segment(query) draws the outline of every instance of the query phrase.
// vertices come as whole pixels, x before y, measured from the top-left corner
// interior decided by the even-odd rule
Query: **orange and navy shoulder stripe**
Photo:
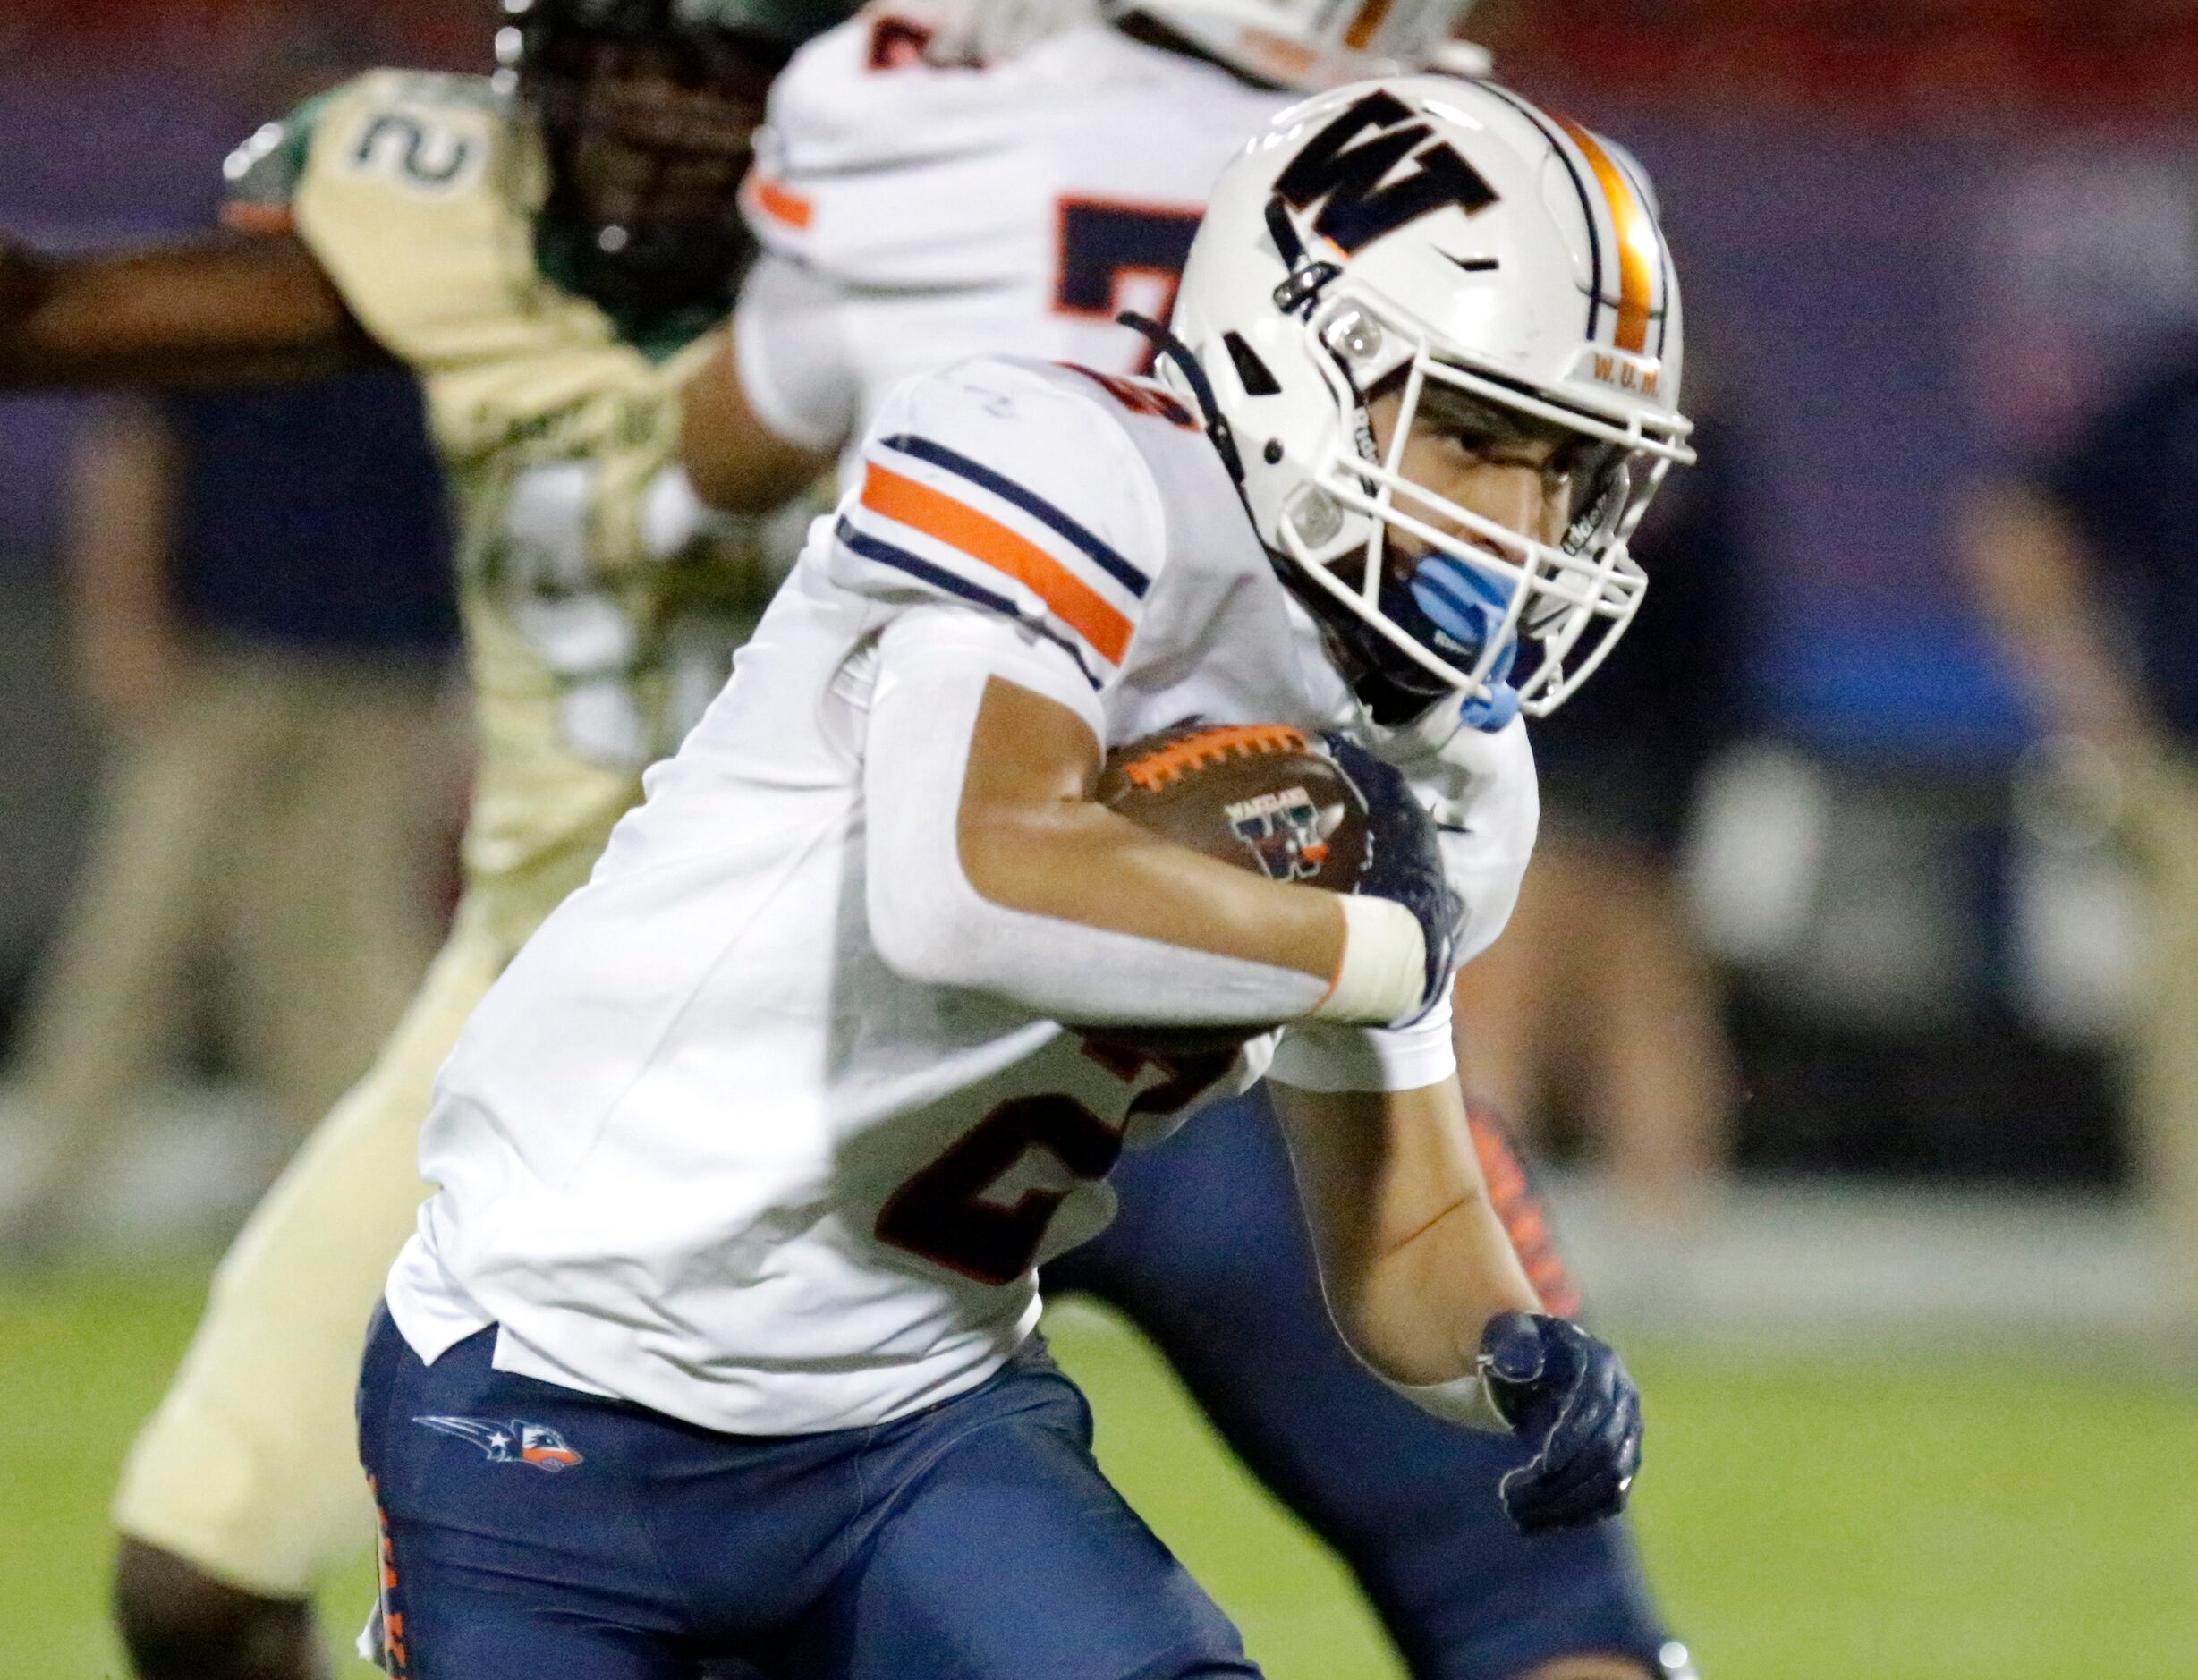
[[[797,232],[808,232],[815,218],[814,199],[752,168],[742,187],[741,196],[746,207],[784,227]]]
[[[1150,578],[1111,545],[1056,504],[989,465],[930,438],[905,433],[887,437],[866,452],[861,491],[843,506],[836,534],[840,546],[861,559],[890,568],[948,595],[1013,616],[1068,649],[1096,689],[1124,661]]]

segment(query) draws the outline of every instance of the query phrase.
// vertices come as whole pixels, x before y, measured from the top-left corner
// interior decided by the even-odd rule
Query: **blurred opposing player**
[[[2108,402],[2052,457],[1973,494],[1962,549],[1984,608],[2051,740],[2041,765],[2066,792],[2117,822],[2144,888],[2147,959],[2143,1003],[2126,1039],[2129,1100],[2142,1167],[2162,1215],[2170,1297],[2186,1326],[2198,1327],[2198,346],[2185,344]]]
[[[1192,251],[1167,363],[1173,389],[1057,364],[988,356],[902,386],[879,413],[836,520],[820,521],[722,694],[618,829],[590,880],[556,911],[481,1004],[438,1081],[421,1163],[438,1190],[394,1269],[361,1381],[361,1446],[385,1514],[385,1612],[395,1671],[423,1680],[683,1676],[726,1651],[799,1676],[1115,1678],[1252,1675],[1231,1629],[1099,1476],[1077,1396],[1034,1344],[1037,1263],[1103,1225],[1116,1152],[1269,1065],[1337,1318],[1373,1371],[1438,1417],[1523,1436],[1531,1452],[1499,1501],[1528,1532],[1593,1522],[1622,1505],[1640,1454],[1637,1397],[1610,1350],[1540,1307],[1481,1181],[1458,1093],[1447,1014],[1455,968],[1501,929],[1532,844],[1534,776],[1522,723],[1472,727],[1472,708],[1554,706],[1589,673],[1640,599],[1624,539],[1682,442],[1676,301],[1654,223],[1629,229],[1653,279],[1612,322],[1591,281],[1594,205],[1545,191],[1562,154],[1540,115],[1490,88],[1422,76],[1349,85],[1284,115],[1223,176]],[[1371,858],[1348,896],[1234,869],[1127,822],[1093,797],[1103,751],[1186,718],[1321,732],[1370,806]],[[1136,1051],[1141,1029],[1189,1027],[1261,1035],[1202,1060]]]
[[[1362,10],[1164,0],[1102,17],[1071,0],[926,4],[867,10],[803,49],[776,85],[746,205],[765,251],[744,288],[733,343],[690,390],[686,459],[704,492],[734,505],[767,505],[787,487],[770,477],[785,445],[807,445],[819,464],[861,435],[887,394],[905,378],[989,348],[1131,374],[1150,363],[1151,343],[1115,321],[1124,307],[1166,317],[1211,182],[1256,128],[1310,86],[1472,49],[1446,39],[1464,8],[1449,1]],[[1154,1338],[1241,1456],[1349,1562],[1415,1675],[1484,1680],[1679,1673],[1685,1651],[1664,1633],[1618,1525],[1528,1542],[1508,1527],[1492,1500],[1458,1496],[1493,1485],[1521,1461],[1513,1442],[1443,1430],[1367,1379],[1329,1328],[1291,1201],[1279,1140],[1255,1095],[1118,1168],[1124,1212],[1112,1230],[1048,1268],[1048,1290],[1088,1289],[1121,1305]],[[1548,118],[1554,187],[1578,197],[1594,233],[1600,334],[1661,344],[1645,240],[1647,201],[1628,159],[1577,127]],[[1523,1246],[1540,1245],[1551,1300],[1572,1299],[1506,1142],[1476,1121],[1493,1173],[1515,1188]],[[1379,138],[1332,165],[1350,190],[1372,195],[1409,148]],[[1499,695],[1474,720],[1498,726],[1513,703]],[[1425,705],[1430,692],[1405,671],[1404,706]]]
[[[327,1560],[364,1545],[371,1519],[355,1467],[351,1399],[366,1319],[417,1207],[416,1140],[432,1076],[476,1000],[547,911],[589,872],[613,823],[639,796],[639,775],[721,683],[743,607],[760,598],[751,546],[710,528],[671,462],[679,386],[708,359],[749,245],[733,208],[765,90],[794,45],[845,13],[824,0],[538,0],[517,6],[498,44],[517,91],[472,77],[373,72],[267,127],[230,160],[233,217],[256,238],[81,259],[0,259],[0,379],[13,385],[276,379],[388,356],[420,372],[454,502],[479,731],[476,797],[465,844],[468,888],[449,942],[374,1069],[333,1113],[250,1222],[217,1274],[208,1312],[174,1387],[131,1453],[118,1499],[120,1622],[140,1673],[165,1680],[309,1676],[323,1667],[304,1597]]]

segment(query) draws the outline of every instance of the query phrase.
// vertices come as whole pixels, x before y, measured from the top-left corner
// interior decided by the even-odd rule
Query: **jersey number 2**
[[[1113,1166],[1122,1144],[1121,1133],[1075,1099],[1062,1095],[1028,1095],[1004,1101],[942,1157],[904,1184],[887,1202],[875,1226],[878,1238],[989,1285],[1006,1285],[1028,1271],[1065,1192],[1029,1188],[1011,1205],[985,1200],[985,1192],[1002,1179],[1033,1147],[1048,1152],[1081,1181],[1102,1179]]]
[[[1033,1148],[1048,1152],[1078,1181],[1104,1179],[1121,1152],[1124,1133],[1071,1096],[1033,1093],[1004,1100],[938,1159],[903,1184],[887,1201],[874,1227],[878,1239],[989,1285],[1007,1285],[1029,1270],[1065,1191],[1030,1187],[1011,1204],[987,1196]],[[1174,1055],[1147,1052],[1090,1039],[1083,1053],[1126,1083],[1134,1083],[1148,1068],[1157,1066],[1167,1077],[1131,1099],[1129,1116],[1172,1115],[1188,1107],[1235,1065],[1234,1049]]]

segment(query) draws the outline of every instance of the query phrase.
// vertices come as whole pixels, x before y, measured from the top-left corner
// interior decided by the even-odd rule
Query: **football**
[[[1356,884],[1367,851],[1366,810],[1360,791],[1318,742],[1295,727],[1279,725],[1225,725],[1189,722],[1120,746],[1107,754],[1096,791],[1098,802],[1143,827],[1225,862],[1277,879],[1349,893]],[[1226,1055],[1260,1030],[1248,1028],[1155,1027],[1090,1032],[1090,1036],[1146,1054],[1177,1057]]]
[[[1359,790],[1317,742],[1294,727],[1279,725],[1220,725],[1192,723],[1132,742],[1109,752],[1096,791],[1099,802],[1140,826],[1223,861],[1281,880],[1349,893],[1356,884],[1367,852],[1366,810]]]

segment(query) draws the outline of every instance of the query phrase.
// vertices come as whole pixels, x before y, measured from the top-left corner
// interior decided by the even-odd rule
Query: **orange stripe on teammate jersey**
[[[252,234],[284,234],[294,230],[294,216],[289,205],[239,201],[224,205],[218,216],[224,226]]]
[[[1133,633],[1130,621],[1042,549],[1015,531],[943,493],[872,462],[867,464],[861,504],[878,513],[913,529],[1016,580],[1040,597],[1055,615],[1076,632],[1110,663],[1120,663]]]
[[[1645,352],[1656,274],[1660,265],[1659,241],[1654,221],[1623,170],[1592,132],[1560,115],[1557,120],[1583,153],[1608,201],[1617,236],[1620,286],[1615,347],[1634,352]]]
[[[812,201],[759,174],[751,174],[749,184],[751,196],[757,206],[772,218],[797,230],[808,230],[813,219],[814,208]]]

